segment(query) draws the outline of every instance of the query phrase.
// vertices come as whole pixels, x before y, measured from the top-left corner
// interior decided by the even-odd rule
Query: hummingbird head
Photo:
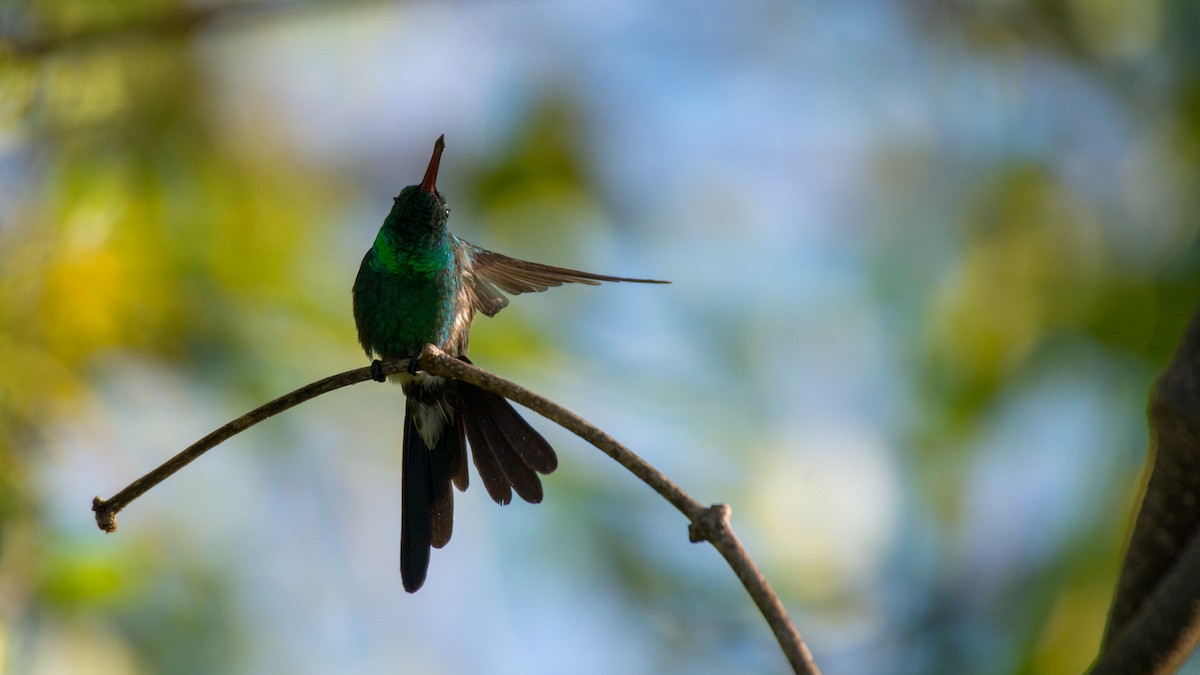
[[[444,197],[436,190],[436,181],[441,155],[445,147],[444,135],[439,137],[435,143],[433,153],[423,179],[420,184],[405,187],[395,199],[388,221],[393,221],[396,226],[420,231],[435,232],[445,227],[449,212]]]

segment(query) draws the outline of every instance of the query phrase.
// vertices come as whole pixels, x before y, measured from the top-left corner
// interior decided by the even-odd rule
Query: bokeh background
[[[1084,669],[1097,648],[1145,455],[1145,395],[1200,299],[1200,7],[1190,0],[917,0],[889,2],[381,2],[8,0],[0,8],[0,667],[9,673],[773,673],[787,668],[764,622],[713,549],[687,544],[683,518],[586,444],[535,418],[563,458],[542,505],[494,506],[478,486],[458,498],[457,531],[415,596],[398,582],[401,392],[368,382],[312,401],[227,442],[129,507],[113,536],[95,529],[89,500],[108,495],[220,424],[301,384],[366,363],[356,343],[348,293],[361,258],[400,187],[419,181],[437,135],[448,137],[440,181],[456,232],[477,244],[519,257],[605,273],[671,279],[674,285],[564,288],[516,299],[500,316],[475,323],[474,360],[578,411],[642,454],[702,501],[732,504],[736,529],[779,592],[826,673],[1068,673]]]

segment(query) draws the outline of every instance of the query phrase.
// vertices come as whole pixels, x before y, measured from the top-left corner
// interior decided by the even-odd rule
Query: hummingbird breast
[[[426,344],[434,344],[453,354],[465,354],[467,333],[470,321],[470,301],[464,303],[465,293],[452,256],[440,269],[425,271],[391,269],[379,264],[374,247],[364,259],[353,287],[353,308],[360,343],[369,357],[390,358],[405,358],[414,355]]]

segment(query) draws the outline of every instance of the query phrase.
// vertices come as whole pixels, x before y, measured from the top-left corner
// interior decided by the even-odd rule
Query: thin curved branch
[[[820,673],[810,653],[779,599],[732,530],[729,520],[730,506],[722,504],[705,507],[647,462],[591,423],[550,400],[533,393],[511,382],[449,355],[432,345],[426,345],[420,355],[421,369],[428,373],[467,382],[501,395],[540,414],[586,440],[615,460],[648,485],[679,510],[691,523],[688,536],[692,542],[709,541],[725,559],[749,593],[770,626],[794,671],[798,673]]]
[[[98,527],[106,532],[114,532],[117,528],[115,515],[134,500],[214,447],[262,421],[318,396],[343,387],[372,379],[372,367],[365,367],[334,375],[309,384],[271,401],[213,431],[142,477],[134,481],[108,500],[104,500],[97,496],[93,501],[93,509]]]
[[[705,507],[651,465],[600,429],[565,408],[518,385],[451,356],[431,345],[426,345],[420,355],[420,368],[430,374],[467,382],[501,395],[538,413],[579,436],[610,456],[657,492],[689,519],[689,541],[711,543],[732,568],[769,624],[785,656],[796,673],[815,674],[820,673],[806,645],[788,616],[782,604],[733,531],[729,519],[732,510],[725,503]],[[342,387],[404,371],[411,365],[406,358],[375,363],[371,366],[344,372],[310,384],[278,398],[230,422],[204,437],[107,500],[96,497],[93,504],[97,525],[106,532],[116,531],[116,514],[135,499],[215,446],[262,421],[315,397]]]

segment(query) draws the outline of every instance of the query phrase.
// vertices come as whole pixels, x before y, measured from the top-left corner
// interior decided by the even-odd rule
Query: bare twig
[[[588,441],[615,460],[656,491],[689,519],[689,539],[694,542],[709,541],[725,559],[749,593],[773,631],[787,659],[796,673],[820,673],[809,651],[780,601],[733,531],[729,521],[731,510],[728,505],[703,506],[651,465],[600,429],[566,409],[511,382],[451,356],[431,345],[426,345],[420,356],[420,367],[427,373],[470,383],[506,397],[531,409]],[[262,406],[212,432],[108,499],[94,498],[93,505],[97,524],[103,531],[112,532],[116,529],[115,515],[135,499],[212,448],[255,424],[317,396],[345,386],[403,371],[409,367],[409,359],[383,361],[378,372],[369,367],[344,372],[307,385]]]
[[[109,499],[94,498],[93,505],[97,525],[106,532],[114,532],[117,527],[115,515],[134,500],[212,448],[235,435],[264,420],[322,394],[372,378],[372,368],[366,367],[337,374],[307,385],[274,400],[230,422],[207,435],[145,475],[135,481]],[[396,371],[402,367],[397,364]]]

